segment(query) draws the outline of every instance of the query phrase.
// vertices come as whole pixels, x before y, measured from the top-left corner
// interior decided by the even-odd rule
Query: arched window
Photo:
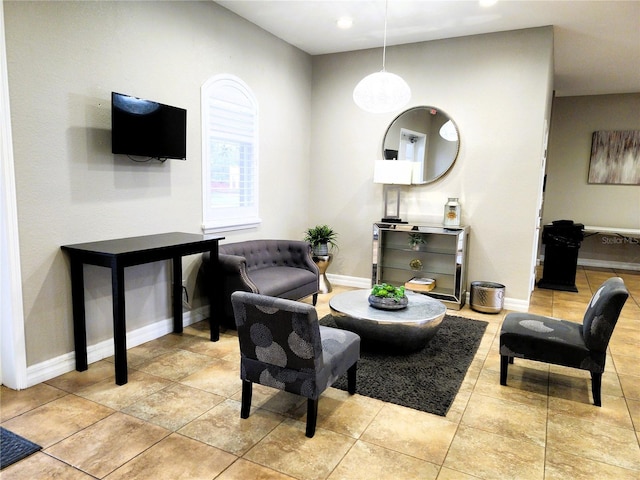
[[[261,222],[258,212],[258,107],[256,99],[248,86],[240,79],[231,75],[218,75],[211,78],[203,85],[201,89],[203,185],[203,232],[208,233],[255,227]]]

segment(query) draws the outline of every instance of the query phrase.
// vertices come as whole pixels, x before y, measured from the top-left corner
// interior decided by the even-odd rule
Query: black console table
[[[83,264],[89,264],[111,268],[112,284],[113,321],[115,356],[115,378],[118,385],[126,384],[128,379],[126,348],[125,296],[124,273],[125,267],[165,260],[173,260],[173,332],[178,333],[182,332],[182,256],[209,251],[213,262],[213,272],[217,271],[218,242],[225,237],[208,236],[197,234],[175,232],[145,236],[61,246],[62,250],[68,253],[70,260],[72,291],[72,300],[76,362],[76,370],[83,371],[88,369],[87,354]],[[214,294],[210,293],[210,319],[211,341],[219,340],[219,321],[213,313],[214,305],[222,305],[221,300],[213,298]],[[211,293],[220,289],[208,289]]]

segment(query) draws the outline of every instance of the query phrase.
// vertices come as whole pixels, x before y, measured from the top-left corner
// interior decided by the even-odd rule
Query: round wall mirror
[[[460,144],[457,126],[447,114],[438,108],[427,106],[419,106],[407,110],[398,115],[388,127],[383,140],[383,160],[401,160],[413,162],[412,184],[427,184],[435,181],[447,173],[451,168],[457,158]]]

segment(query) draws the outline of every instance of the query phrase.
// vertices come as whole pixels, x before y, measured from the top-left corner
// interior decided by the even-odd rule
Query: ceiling
[[[477,0],[388,0],[387,45],[394,45],[511,30],[552,25],[554,29],[555,90],[557,96],[569,96],[640,92],[640,1],[542,0],[502,0],[490,7],[482,7]],[[383,45],[385,0],[352,0],[221,0],[216,2],[285,41],[312,55],[325,54],[379,47]],[[353,26],[347,30],[337,29],[336,20],[344,15],[353,19]]]

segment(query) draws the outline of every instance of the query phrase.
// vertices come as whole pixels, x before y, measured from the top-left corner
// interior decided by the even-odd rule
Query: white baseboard
[[[608,268],[610,269],[621,270],[640,271],[640,264],[636,263],[610,261],[591,259],[578,259],[578,265],[587,267],[604,268]]]
[[[577,265],[579,266],[610,269],[636,271],[640,271],[640,263],[623,262],[617,261],[603,260],[584,258],[578,258]],[[540,266],[544,263],[544,254],[539,255],[537,264]]]
[[[75,352],[71,352],[43,362],[27,367],[27,387],[32,386],[71,371],[75,370]],[[173,318],[168,318],[126,333],[127,348],[134,347],[163,336],[173,331]],[[90,364],[114,355],[114,345],[112,338],[87,347],[88,364]],[[187,326],[208,318],[208,305],[184,312],[183,317],[183,326]]]
[[[529,308],[529,301],[522,300],[505,297],[504,300],[504,309],[514,311],[523,312],[527,312]]]
[[[356,277],[341,275],[331,274],[327,274],[327,277],[331,283],[338,285],[351,287],[358,288],[371,288],[371,278]]]
[[[49,360],[27,367],[27,387],[29,387],[74,370],[75,366],[75,352],[70,352]],[[127,347],[131,348],[163,336],[173,331],[173,320],[168,318],[132,331],[127,332]],[[115,350],[112,338],[87,347],[88,364],[93,363],[113,355]],[[341,275],[327,274],[329,281],[336,285],[358,288],[371,288],[371,278],[356,277]],[[208,305],[187,311],[183,315],[183,326],[187,326],[208,318]],[[504,309],[527,312],[529,305],[527,301],[509,298],[504,298]],[[467,293],[467,304],[470,302]]]

